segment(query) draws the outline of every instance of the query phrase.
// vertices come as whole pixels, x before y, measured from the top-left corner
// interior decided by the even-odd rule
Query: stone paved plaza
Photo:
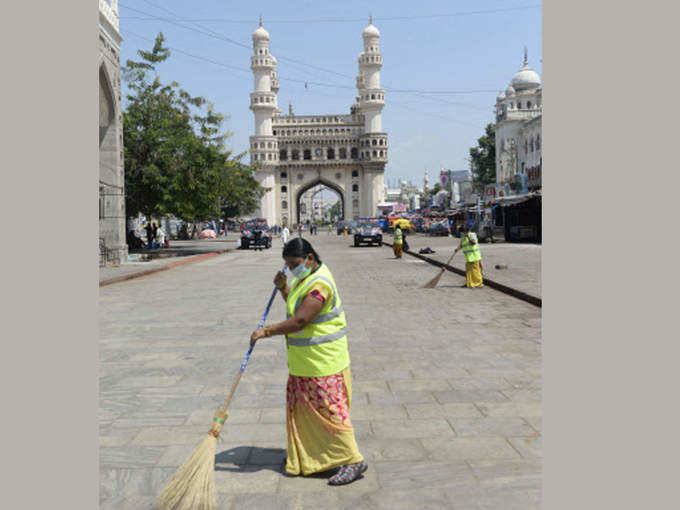
[[[540,509],[541,487],[541,309],[494,290],[460,288],[464,278],[447,272],[435,290],[421,288],[439,269],[408,255],[396,261],[389,247],[351,248],[351,239],[323,233],[308,238],[335,275],[347,314],[354,393],[351,414],[360,448],[370,465],[363,479],[344,487],[329,487],[324,477],[287,477],[281,474],[285,450],[285,387],[287,374],[283,336],[259,341],[237,391],[217,450],[215,479],[219,509],[327,509],[346,508],[385,509]],[[100,288],[100,500],[102,509],[149,509],[164,484],[208,432],[214,409],[222,404],[248,346],[249,335],[258,323],[271,290],[273,274],[282,266],[280,239],[276,239],[271,251],[236,251],[141,278]],[[284,319],[284,303],[277,297],[269,321]],[[436,244],[417,241],[408,238],[413,248]],[[539,273],[526,285],[538,285]]]

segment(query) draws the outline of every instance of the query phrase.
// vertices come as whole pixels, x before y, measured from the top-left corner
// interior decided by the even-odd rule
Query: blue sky
[[[524,45],[528,48],[530,66],[542,75],[542,26],[540,2],[529,0],[424,1],[417,3],[398,0],[365,2],[293,1],[232,2],[205,0],[192,2],[175,0],[119,0],[120,30],[124,40],[121,52],[121,65],[128,59],[137,59],[137,49],[149,49],[156,34],[163,31],[169,47],[239,69],[227,68],[175,52],[158,70],[163,81],[175,80],[190,93],[204,96],[216,104],[216,110],[230,116],[225,126],[234,133],[227,145],[235,152],[247,150],[254,123],[248,100],[254,84],[248,61],[252,49],[251,35],[261,14],[271,37],[271,53],[277,57],[280,80],[279,107],[286,112],[290,101],[296,114],[348,113],[356,93],[357,58],[362,48],[361,34],[371,12],[381,35],[381,49],[384,61],[380,84],[387,89],[382,128],[389,135],[390,157],[385,176],[387,182],[404,178],[420,185],[425,168],[433,178],[441,168],[467,169],[468,151],[493,117],[493,105],[498,91],[505,88],[522,63]],[[473,93],[441,95],[393,92],[389,89],[424,91],[488,91]],[[225,37],[239,44],[226,42]]]

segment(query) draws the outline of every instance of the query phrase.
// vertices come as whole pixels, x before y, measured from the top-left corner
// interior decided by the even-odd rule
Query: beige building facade
[[[118,28],[118,0],[99,0],[99,54],[98,65],[99,99],[99,228],[100,264],[124,262],[127,258],[127,249],[125,233],[125,213],[122,118],[121,97],[120,45],[122,40]]]

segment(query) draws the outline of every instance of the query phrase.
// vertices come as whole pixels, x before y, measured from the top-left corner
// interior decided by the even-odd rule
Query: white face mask
[[[291,273],[298,279],[302,279],[308,275],[311,271],[311,267],[306,267],[304,262],[295,267],[296,268],[291,269]]]

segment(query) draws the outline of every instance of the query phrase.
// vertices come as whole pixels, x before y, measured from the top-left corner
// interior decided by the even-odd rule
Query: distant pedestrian
[[[400,259],[402,258],[402,253],[403,233],[399,224],[395,222],[394,228],[393,239],[393,251],[395,255],[395,258]]]
[[[153,244],[153,228],[151,224],[151,222],[147,222],[147,223],[144,229],[146,231],[147,247],[149,249],[151,249]]]
[[[283,243],[284,245],[287,243],[290,233],[290,232],[287,226],[284,226],[281,234]]]
[[[343,228],[343,238],[347,238],[348,234],[348,230],[349,230],[347,225],[346,224]]]
[[[302,230],[303,228],[302,223],[299,223],[298,226],[298,236],[301,237],[302,237]]]
[[[164,230],[162,226],[157,227],[157,234],[159,247],[161,248],[165,247],[166,235]]]
[[[328,235],[331,235],[333,227],[334,226],[330,223],[329,222],[328,229]]]
[[[466,284],[462,287],[475,288],[479,288],[483,287],[483,272],[482,257],[477,237],[470,227],[465,227],[461,234],[461,240],[459,246],[455,249],[454,254],[461,249],[466,257]]]
[[[157,240],[158,224],[154,222],[152,225],[152,238],[155,243]]]

